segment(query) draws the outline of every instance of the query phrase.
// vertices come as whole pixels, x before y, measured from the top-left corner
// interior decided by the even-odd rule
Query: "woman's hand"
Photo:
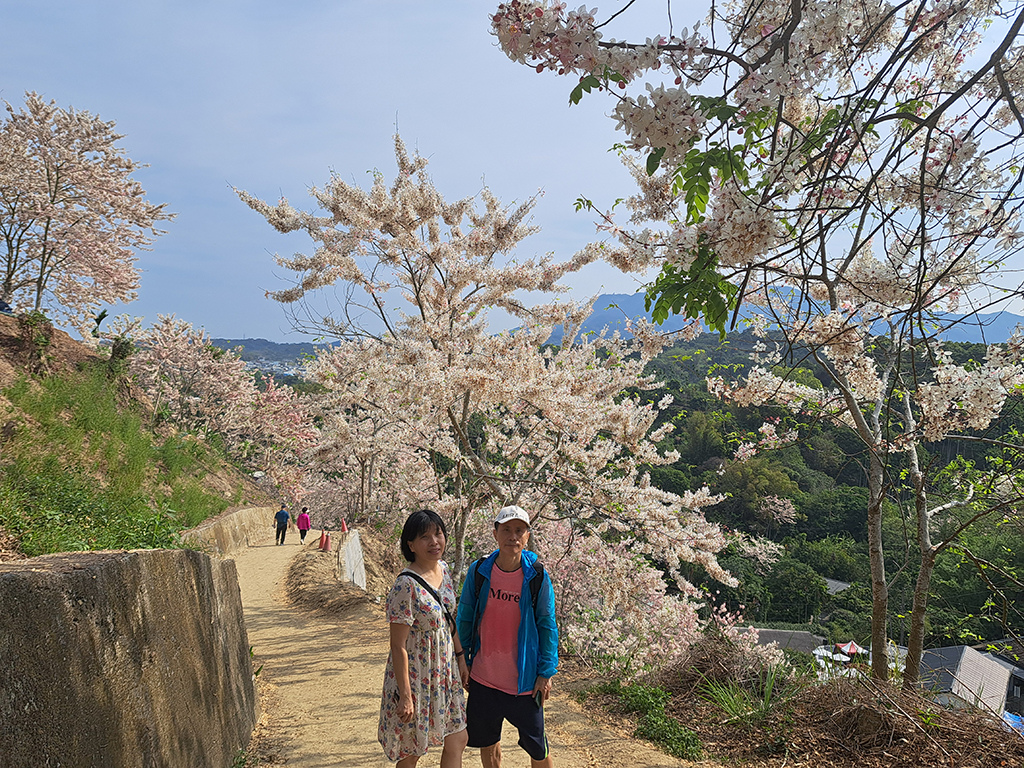
[[[460,677],[464,688],[468,691],[470,678],[470,671],[464,656],[460,655],[458,658],[458,662]]]
[[[397,716],[402,723],[408,723],[412,721],[415,711],[413,697],[411,693],[404,693],[400,695],[397,710]]]
[[[414,714],[414,703],[410,685],[408,655],[406,644],[411,629],[409,625],[390,623],[390,648],[396,684],[399,692],[399,699],[396,713],[401,723],[406,723],[412,721]]]

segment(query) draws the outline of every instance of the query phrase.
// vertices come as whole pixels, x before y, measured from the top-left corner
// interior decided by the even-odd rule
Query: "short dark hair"
[[[438,528],[447,541],[447,534],[444,522],[436,512],[428,509],[421,509],[411,514],[407,519],[404,525],[400,540],[400,546],[403,555],[408,562],[414,562],[415,556],[408,544],[431,528]]]
[[[303,506],[301,511],[303,512],[307,512],[308,511],[308,507]]]

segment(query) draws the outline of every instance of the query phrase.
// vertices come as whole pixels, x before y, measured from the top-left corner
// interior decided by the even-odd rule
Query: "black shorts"
[[[503,721],[507,719],[519,732],[518,744],[536,761],[544,760],[549,754],[548,744],[544,730],[543,707],[538,707],[532,694],[512,695],[484,685],[471,678],[467,706],[468,747],[476,748],[488,747],[500,742]]]

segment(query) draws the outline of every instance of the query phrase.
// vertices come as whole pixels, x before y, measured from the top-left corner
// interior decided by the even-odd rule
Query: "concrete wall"
[[[278,507],[257,507],[237,510],[230,510],[206,521],[201,525],[182,534],[182,541],[212,554],[229,555],[247,546],[272,539],[274,535],[274,514],[278,511]],[[289,530],[293,532],[294,528],[290,523]]]
[[[58,554],[0,564],[0,768],[150,768],[228,768],[239,749],[247,746],[255,723],[256,705],[251,665],[234,562],[187,550],[149,550]]]
[[[338,539],[331,543],[337,547],[338,557],[337,569],[339,580],[353,583],[365,590],[366,586],[366,578],[364,558],[358,531],[351,530],[346,533],[337,533]]]

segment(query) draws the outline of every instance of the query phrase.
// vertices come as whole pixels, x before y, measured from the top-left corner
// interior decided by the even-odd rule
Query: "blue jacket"
[[[532,692],[538,676],[549,678],[556,674],[558,662],[558,634],[555,617],[554,592],[550,577],[545,568],[542,584],[538,595],[536,617],[530,596],[529,581],[537,572],[534,566],[538,556],[533,551],[522,551],[523,586],[520,600],[521,618],[518,633],[518,686],[520,694]],[[469,666],[480,647],[479,628],[490,590],[490,576],[499,552],[495,551],[482,561],[475,561],[467,571],[458,608],[457,623],[459,636]],[[475,588],[477,565],[484,580],[478,596]]]

